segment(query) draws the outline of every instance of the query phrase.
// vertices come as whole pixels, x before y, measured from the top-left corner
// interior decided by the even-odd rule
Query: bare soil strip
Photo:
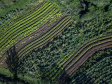
[[[97,42],[100,41],[107,39],[110,39],[112,37],[110,36],[108,37],[106,36],[102,38],[97,40],[98,41],[94,41],[94,40],[90,42],[87,43],[80,48],[76,53],[76,54],[71,56],[62,66],[64,67],[70,63],[74,58],[76,56],[83,51],[84,48],[88,47],[88,46]]]
[[[61,79],[65,79],[68,75],[71,76],[83,63],[96,52],[100,50],[105,50],[103,49],[111,48],[112,46],[112,41],[109,41],[95,46],[94,46],[85,52],[83,54],[78,60],[74,62],[72,66],[65,71],[63,73],[59,78],[59,80],[61,76]],[[65,73],[67,74],[64,74]]]
[[[104,50],[104,49],[112,47],[112,41],[110,42],[108,42],[102,45],[97,46],[92,48],[88,51],[82,55],[82,57],[78,60],[67,70],[67,74],[72,75],[72,73],[78,69],[86,60],[96,52],[100,50]]]
[[[49,21],[47,22],[41,27],[39,29],[28,36],[22,39],[17,43],[15,44],[16,50],[17,52],[23,48],[24,46],[37,39],[46,33],[54,26],[59,22],[65,17],[68,15],[65,15],[63,16],[59,19],[54,22],[51,26],[48,26],[48,25],[50,22]],[[6,65],[5,60],[7,53],[4,53],[4,54],[0,60],[1,61],[3,61],[1,65],[0,63],[0,67],[4,67],[7,68],[7,63]],[[37,34],[38,33],[40,34],[37,36],[35,36],[33,35]],[[26,42],[21,45],[22,41],[23,43],[25,40]],[[9,51],[14,47],[12,47],[7,51]],[[33,36],[35,37],[31,38],[31,39],[29,38]]]

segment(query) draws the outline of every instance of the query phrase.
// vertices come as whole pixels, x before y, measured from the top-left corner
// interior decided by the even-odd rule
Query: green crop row
[[[5,34],[4,33],[4,37],[1,39],[0,43],[1,42],[5,39],[2,39],[5,37],[6,39],[6,36],[9,36],[14,32],[18,30],[18,28],[23,28],[21,29],[25,28],[25,24],[28,28],[28,26],[32,24],[33,21],[33,24],[36,19],[37,19],[38,22],[38,19],[36,18],[41,17],[41,15],[46,13],[46,11],[48,11],[50,7],[48,7],[47,10],[46,10],[37,16],[32,19],[31,19],[30,23],[28,20],[24,22],[24,24],[21,24],[18,26],[17,27],[15,26],[9,29],[12,29],[10,30]],[[51,7],[53,6],[52,4]]]
[[[47,14],[44,18],[40,17],[43,19],[38,22],[38,23],[42,21],[44,19],[49,15],[49,13],[47,13]],[[55,12],[60,11],[58,9],[56,10],[52,13],[52,11],[50,14],[54,14]],[[36,22],[33,26],[30,27],[30,28],[37,25],[34,25],[36,24]],[[7,43],[11,43],[9,42],[12,40],[14,39],[10,39],[10,41]],[[3,49],[6,45],[3,45],[5,46],[2,46]],[[13,32],[16,34],[17,34],[17,32]],[[16,36],[18,35],[14,36],[15,39]],[[23,32],[23,31],[22,30],[22,32]],[[19,34],[19,33],[18,32],[18,34]],[[11,35],[11,37],[12,37],[12,36]],[[23,38],[24,38],[24,37],[23,36]]]
[[[38,40],[41,41],[42,39],[45,40],[43,38],[47,36],[48,35],[43,35],[42,37],[36,40],[37,42]],[[34,43],[30,44],[26,45],[29,46],[27,45],[31,46],[33,44],[34,44]],[[24,50],[23,48],[22,52]],[[47,34],[49,34],[48,32]],[[53,32],[53,29],[52,30]]]
[[[66,21],[66,25],[63,24],[62,26],[63,27],[62,29],[68,25],[72,21],[70,20],[69,22],[68,21]],[[60,27],[56,30],[57,31],[58,29],[62,27]],[[41,73],[41,74],[44,74],[44,73]],[[37,75],[40,76],[40,74]],[[60,23],[61,24],[61,23],[60,23],[61,21],[58,24]],[[55,34],[53,34],[55,36]],[[47,35],[45,35],[46,37]],[[52,36],[51,34],[50,36]],[[40,46],[42,45],[42,44]],[[63,22],[63,21],[62,21]],[[67,22],[68,22],[68,23]],[[64,25],[64,26],[63,25]],[[60,31],[59,31],[60,32]],[[57,33],[57,32],[56,32]],[[45,43],[45,42],[44,42]]]
[[[83,50],[78,56],[77,55],[73,61],[70,61],[72,62],[68,64],[65,69],[66,70],[72,66],[73,64],[74,63],[86,52],[90,49],[95,46],[97,46],[101,44],[105,43],[109,41],[112,41],[112,38],[108,39],[107,41],[107,39],[102,41],[95,44],[93,44],[85,49],[83,49]],[[103,45],[102,44],[102,46],[103,46]]]
[[[35,41],[34,41],[32,43],[28,44],[28,46],[26,46],[23,49],[21,49],[21,52],[18,52],[20,57],[22,54],[24,54],[24,50],[25,50],[25,52],[33,48],[30,48],[29,46],[33,47],[34,46],[38,45],[39,43],[43,42],[45,40],[45,38],[48,39],[49,36],[51,36],[54,33],[57,32],[58,29],[60,28],[60,23],[61,23],[61,25],[64,25],[65,22],[62,21],[65,20],[66,21],[67,19],[70,19],[70,17],[64,18],[61,22],[58,23],[58,25],[57,25],[41,37]],[[57,27],[59,27],[57,28]],[[25,49],[25,48],[27,48]],[[22,52],[22,53],[21,53]]]
[[[57,9],[53,11],[56,11],[52,13],[52,12],[50,13],[55,14],[59,12],[59,10]],[[29,36],[32,32],[33,34],[33,30],[31,30],[27,31],[30,33],[27,33]],[[15,44],[10,42],[10,45],[8,49]],[[19,35],[24,38],[24,37],[27,35],[23,33],[24,34]],[[5,52],[6,52],[7,48],[2,51]],[[20,41],[19,40],[19,39],[16,40],[15,38],[16,42]],[[46,16],[47,18],[47,15]],[[44,18],[43,17],[43,19],[44,19]],[[35,24],[36,24],[36,23],[35,22]],[[41,24],[41,23],[40,22],[40,24]],[[32,29],[33,29],[33,28],[32,27]],[[29,32],[29,31],[30,31],[31,32]],[[26,32],[25,31],[25,33],[26,33]]]
[[[5,36],[8,33],[13,30],[12,27],[15,27],[21,25],[21,23],[23,23],[28,21],[28,19],[30,19],[30,18],[34,18],[34,15],[32,15],[33,13],[31,14],[31,16],[29,15],[31,17],[28,18],[24,21],[24,18],[21,20],[15,23],[13,23],[13,25],[12,25],[10,27],[9,26],[4,28],[4,33],[6,33],[5,35],[4,34],[1,34]],[[34,13],[37,13],[37,14],[35,14],[36,15],[40,14],[41,12],[44,11],[45,9],[49,4],[46,5],[46,3],[43,6],[39,8],[39,10],[35,11]],[[42,10],[42,7],[44,10]],[[46,6],[45,5],[46,5]],[[45,7],[44,6],[45,6]],[[26,16],[27,17],[27,16]],[[6,29],[6,30],[5,30]],[[8,32],[7,32],[8,31]]]
[[[85,50],[83,49],[90,45],[90,43],[94,45],[94,43],[95,43],[99,42],[100,44],[100,41],[111,38],[112,36],[107,36],[109,37],[105,37],[97,39],[96,39],[88,43],[82,47],[81,46],[81,51]],[[76,54],[73,52],[75,55],[72,55],[69,60],[69,61],[64,64],[64,68],[70,61],[74,60],[74,58],[77,54],[77,57],[80,52],[78,51]]]
[[[2,25],[2,27],[6,27],[7,25],[7,27],[13,24],[19,20],[23,19],[24,18],[26,17],[24,16],[28,16],[28,15],[33,13],[35,11],[39,9],[40,7],[41,6],[45,4],[45,1],[41,2],[38,2],[35,7],[31,8],[30,7],[27,11],[25,8],[25,13],[24,11],[21,15],[17,15],[12,18],[14,19],[11,19],[6,23]]]
[[[36,25],[40,22],[50,14],[55,10],[56,9],[53,10],[44,17],[42,18],[41,16],[42,19],[38,21],[34,24],[27,28],[28,27],[19,28],[21,29],[17,31],[10,35],[11,36],[7,37],[12,39],[8,40],[8,39],[1,43],[2,48],[0,49],[2,49],[15,38],[18,36],[19,36],[19,34],[23,33],[28,30],[32,28],[34,28],[32,27]],[[26,28],[24,31],[23,28]],[[6,45],[3,44],[4,42],[5,44]],[[16,35],[13,35],[14,34]],[[8,35],[7,34],[7,36],[8,36]],[[11,37],[12,37],[13,38],[11,38]],[[6,44],[6,42],[7,42],[7,43]],[[2,47],[2,45],[3,45],[3,46]]]
[[[63,67],[57,65],[57,66],[55,66],[50,70],[45,71],[43,74],[45,74],[45,77],[46,75],[53,76],[53,75],[56,75],[54,77],[56,77],[58,74],[55,73],[58,72],[58,70],[56,70],[58,68],[62,70],[63,70]],[[56,72],[53,71],[56,71]],[[58,66],[58,67],[57,66]]]

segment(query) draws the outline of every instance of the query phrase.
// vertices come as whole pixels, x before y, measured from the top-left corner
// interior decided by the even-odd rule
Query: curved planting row
[[[102,50],[106,48],[108,48],[112,47],[112,36],[107,36],[109,37],[105,37],[92,41],[89,43],[85,45],[80,49],[79,50],[76,54],[70,57],[67,61],[68,62],[65,62],[62,66],[65,70],[65,71],[62,75],[61,77],[66,77],[68,75],[72,75],[74,71],[78,69],[85,61],[97,51]],[[67,74],[64,74],[65,73]]]
[[[93,64],[93,65],[86,69],[82,71],[78,74],[75,74],[75,78],[73,78],[72,83],[73,84],[77,84],[78,83],[83,84],[81,83],[89,84],[93,83],[96,84],[100,84],[104,83],[105,84],[109,84],[109,80],[111,79],[112,75],[110,74],[112,74],[111,70],[112,66],[109,65],[112,65],[112,61],[111,63],[112,59],[112,56],[108,56],[106,57],[101,59],[97,62]]]
[[[28,53],[34,49],[38,47],[42,47],[45,43],[46,45],[46,41],[47,42],[52,38],[54,37],[65,28],[67,28],[65,27],[71,24],[71,22],[73,22],[69,16],[64,18],[59,22],[58,21],[57,25],[53,26],[48,32],[39,38],[30,43],[20,50],[18,53],[20,57],[22,56],[26,56],[24,55]],[[24,53],[25,53],[25,54],[24,54]]]
[[[105,37],[94,40],[86,44],[82,47],[81,47],[77,53],[75,55],[75,52],[70,52],[60,60],[54,65],[53,65],[52,69],[48,70],[47,69],[44,73],[40,73],[43,74],[45,76],[50,76],[51,79],[55,79],[57,77],[61,76],[62,71],[64,70],[66,70],[64,71],[69,70],[70,66],[71,68],[74,63],[75,62],[79,60],[79,59],[84,53],[85,52],[91,48],[92,47],[98,46],[101,45],[101,47],[104,43],[112,41],[112,36],[107,36],[109,37]],[[109,46],[106,47],[106,46],[103,48],[108,48]]]
[[[58,65],[64,67],[65,69],[66,65],[70,64],[70,62],[71,62],[81,53],[87,48],[98,44],[99,43],[100,43],[104,40],[110,40],[111,37],[112,39],[112,36],[107,36],[109,37],[105,37],[94,40],[86,44],[82,47],[80,48],[78,52],[71,52],[68,54],[57,63]]]
[[[110,42],[108,42],[93,48],[90,50],[88,51],[90,52],[86,52],[84,56],[83,54],[83,57],[82,57],[75,62],[77,63],[75,63],[67,70],[67,74],[72,75],[72,73],[80,67],[85,61],[97,51],[99,50],[103,50],[103,49],[112,47],[112,41]],[[102,47],[102,45],[103,45],[103,46]],[[73,67],[73,68],[72,69],[72,67]]]
[[[45,4],[45,1],[42,2],[39,2],[37,6],[33,8],[33,10],[28,11],[28,13],[27,14],[23,14],[16,17],[13,18],[15,19],[12,19],[5,24],[2,25],[2,29],[3,27],[7,27],[22,19],[31,14],[37,10],[44,4]],[[24,13],[24,12],[23,11],[23,13]]]
[[[33,50],[33,49],[41,47],[47,44],[50,40],[58,35],[60,34],[58,33],[60,33],[66,28],[71,25],[71,23],[74,21],[70,19],[72,18],[66,15],[64,16],[63,16],[52,24],[51,26],[46,25],[48,26],[45,25],[49,23],[48,21],[46,24],[42,27],[44,28],[40,28],[40,31],[37,31],[33,33],[26,38],[25,38],[14,46],[17,47],[16,50],[17,51],[20,58],[20,60],[22,60],[24,56]],[[5,57],[4,55],[3,59],[0,59],[1,61],[5,60]],[[5,61],[4,62],[1,66],[5,64]],[[21,42],[24,42],[22,45]]]
[[[33,41],[33,40],[38,38],[46,32],[51,28],[57,24],[60,20],[67,16],[67,15],[62,16],[60,19],[59,19],[55,21],[55,23],[50,26],[48,26],[49,22],[49,21],[45,23],[47,24],[45,24],[37,30],[28,36],[23,39],[22,39],[17,43],[15,45],[17,53],[21,48],[22,48],[29,43]],[[1,62],[6,60],[3,60],[6,58],[6,54],[7,54],[6,52],[0,60]],[[9,49],[9,50],[10,51],[12,48]],[[47,30],[44,32],[42,31]],[[36,35],[37,33],[38,35],[39,36]],[[32,36],[32,40],[31,38]]]
[[[16,43],[21,39],[29,35],[33,32],[37,30],[39,25],[42,24],[40,25],[44,24],[41,22],[45,22],[44,23],[48,21],[47,19],[50,19],[49,15],[55,15],[59,13],[60,12],[54,5],[49,2],[47,2],[43,4],[39,9],[27,16],[20,20],[9,26],[4,28],[4,31],[1,31],[2,35],[1,33],[0,44],[0,51],[2,54]]]
[[[74,63],[75,62],[79,60],[79,59],[84,53],[85,52],[91,48],[92,47],[98,46],[101,45],[101,47],[104,43],[112,41],[112,36],[107,36],[109,37],[105,37],[97,39],[92,41],[80,48],[80,49],[75,55],[75,52],[70,52],[60,60],[54,65],[53,65],[52,69],[48,70],[45,70],[47,71],[40,73],[44,75],[44,76],[48,76],[52,79],[56,79],[54,78],[61,76],[62,71],[64,70],[66,70],[64,71],[69,70],[70,66],[71,68]],[[106,47],[106,46],[103,48],[108,48],[110,46],[111,48],[110,44],[109,46]],[[38,76],[40,76],[39,73]]]
[[[86,44],[77,51],[79,52],[76,52],[76,55],[74,51],[73,54],[64,64],[61,65],[64,67],[74,60],[74,58],[76,58],[80,53],[85,52],[83,51],[90,48],[88,47],[94,46],[98,44],[101,44],[101,42],[109,40],[111,40],[112,36],[105,36],[107,37],[100,38],[92,41]]]
[[[0,46],[1,47],[1,51],[8,43],[11,42],[13,39],[16,38],[17,36],[24,32],[24,28],[26,30],[32,28],[35,22],[37,22],[37,18],[34,19],[34,18],[33,19],[31,18],[31,21],[27,21],[27,22],[25,21],[25,23],[24,24],[22,23],[22,24],[20,24],[18,27],[16,27],[17,25],[12,28],[13,29],[12,31],[10,29],[9,32],[7,32],[8,33],[7,36],[4,37],[4,39],[2,38],[2,40],[1,40],[1,45]],[[11,38],[10,40],[8,38]],[[21,21],[24,22],[24,21]],[[32,21],[32,20],[34,20]],[[29,22],[27,23],[27,22]],[[11,32],[9,33],[9,32]],[[38,20],[39,20],[39,19]],[[32,22],[33,22],[33,23]],[[31,23],[32,23],[32,24]],[[23,24],[23,25],[22,24]],[[37,24],[36,24],[37,25]],[[30,26],[30,27],[29,27]],[[28,28],[29,27],[29,28]],[[11,37],[12,37],[12,38]],[[6,40],[7,39],[7,40]],[[7,42],[8,41],[8,42]]]
[[[57,65],[61,67],[66,68],[67,63],[68,64],[75,59],[75,57],[79,55],[84,49],[85,48],[89,47],[91,45],[95,45],[96,42],[96,44],[101,42],[101,41],[105,39],[106,41],[106,39],[110,39],[112,36],[107,36],[109,37],[105,36],[107,37],[100,38],[92,41],[86,44],[80,48],[78,52],[73,52],[75,51],[70,52],[66,55],[60,60],[57,62]]]
[[[24,41],[29,41],[31,37],[33,37],[36,33],[40,32],[45,28],[46,28],[49,23],[49,21],[40,28],[28,36],[23,39],[22,39],[17,43],[15,45],[17,51],[19,47],[20,48],[22,47],[20,46],[24,47],[21,45],[25,44]],[[3,65],[5,62],[5,58],[6,60],[7,53],[3,53],[5,54],[1,57],[0,62],[1,62],[0,65],[1,67],[2,65],[5,66]],[[10,52],[11,49],[13,49],[13,47],[11,47],[8,51]],[[6,65],[7,64],[5,64],[5,65]]]

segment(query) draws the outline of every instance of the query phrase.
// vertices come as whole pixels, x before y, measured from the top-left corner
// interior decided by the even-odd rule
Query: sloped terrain
[[[30,5],[27,5],[25,9],[15,9],[16,11],[19,10],[19,16],[17,11],[14,15],[7,14],[6,17],[1,17],[0,24],[0,74],[1,76],[0,81],[5,82],[7,81],[11,83],[36,84],[43,84],[47,83],[52,84],[95,84],[110,83],[112,75],[111,74],[111,65],[112,56],[111,58],[112,52],[111,54],[112,46],[112,14],[111,16],[112,10],[112,1],[110,0],[107,1],[103,0],[96,1],[88,0],[71,0],[73,1],[65,0],[40,0],[36,2],[32,1]],[[14,4],[13,0],[10,5],[10,6]],[[12,18],[7,19],[7,16]],[[1,14],[0,15],[4,14],[4,12]],[[17,0],[15,0],[16,4]],[[20,3],[18,0],[18,4]]]

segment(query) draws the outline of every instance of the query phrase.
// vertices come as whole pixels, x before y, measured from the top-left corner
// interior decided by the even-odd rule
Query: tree
[[[19,59],[17,53],[15,49],[15,45],[11,50],[7,51],[7,57],[6,62],[10,71],[10,72],[14,74],[14,79],[17,79],[17,69],[19,65]]]

